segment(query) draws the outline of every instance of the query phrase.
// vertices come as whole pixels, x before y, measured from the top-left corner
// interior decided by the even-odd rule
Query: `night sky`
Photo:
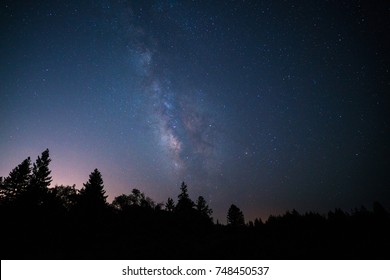
[[[138,188],[157,202],[164,202],[171,195],[176,201],[181,181],[188,183],[190,197],[204,196],[220,221],[225,222],[228,207],[233,203],[242,209],[247,220],[281,213],[294,208],[300,212],[313,211],[324,213],[337,207],[348,211],[363,204],[370,208],[374,200],[390,207],[390,136],[389,132],[390,110],[390,3],[375,1],[76,1],[5,1],[0,2],[0,176],[5,176],[28,155],[34,160],[45,148],[50,149],[53,184],[76,184],[80,189],[94,168],[101,170],[110,202],[116,196]]]

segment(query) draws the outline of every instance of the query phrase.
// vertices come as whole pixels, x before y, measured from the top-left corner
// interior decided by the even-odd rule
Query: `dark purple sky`
[[[390,23],[390,3],[364,1],[54,1],[4,1],[0,8],[0,140],[0,176],[5,176],[28,155],[34,159],[46,148],[51,149],[53,184],[75,184],[80,188],[95,167],[101,171],[110,200],[137,187],[158,202],[166,201],[169,196],[176,199],[181,181],[187,182],[192,199],[202,194],[214,210],[214,217],[224,222],[228,208],[232,202],[242,209],[247,219],[262,218],[294,208],[300,211],[318,211],[322,213],[338,207],[348,210],[363,204],[370,207],[374,200],[390,207],[389,163]]]

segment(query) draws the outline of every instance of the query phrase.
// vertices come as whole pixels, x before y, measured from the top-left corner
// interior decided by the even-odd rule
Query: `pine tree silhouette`
[[[182,183],[176,207],[173,198],[168,198],[164,211],[157,211],[161,207],[137,188],[127,195],[123,194],[115,198],[110,209],[108,205],[101,173],[96,169],[90,174],[88,180],[79,192],[74,186],[57,186],[48,189],[51,182],[49,150],[45,150],[32,166],[29,157],[13,169],[6,178],[0,177],[0,208],[1,224],[0,237],[3,242],[0,252],[1,258],[45,258],[96,258],[100,259],[135,258],[164,258],[205,258],[260,259],[264,258],[305,259],[315,258],[338,259],[387,259],[389,252],[390,216],[389,209],[376,202],[371,211],[363,207],[357,208],[351,213],[338,209],[329,212],[327,216],[312,212],[301,214],[294,209],[282,215],[271,216],[264,222],[259,218],[245,224],[244,213],[233,203],[227,213],[228,226],[221,225],[218,220],[213,224],[211,216],[212,212],[203,196],[199,196],[195,204],[189,197],[187,184]],[[163,250],[172,247],[176,250]]]
[[[188,188],[184,181],[182,183],[180,188],[181,192],[178,196],[178,201],[176,207],[176,211],[180,213],[190,212],[192,209],[193,211],[194,203],[189,197],[188,192]]]
[[[85,183],[83,188],[80,191],[80,196],[79,203],[82,209],[87,212],[92,212],[96,211],[99,212],[106,208],[107,204],[103,181],[102,176],[98,169],[95,169],[89,176],[89,180]]]
[[[245,225],[245,221],[244,216],[242,212],[236,205],[232,204],[229,208],[227,217],[228,225],[235,226],[241,226]]]
[[[0,199],[2,203],[8,203],[13,202],[25,192],[30,182],[31,172],[31,161],[29,157],[26,159],[11,171],[8,177],[5,178],[0,185]]]
[[[211,217],[213,211],[209,207],[207,204],[207,203],[203,196],[199,196],[196,203],[196,208],[199,213],[203,216],[208,218],[212,218]]]
[[[52,179],[50,176],[51,172],[49,168],[49,164],[51,160],[49,156],[49,151],[47,148],[37,159],[33,165],[31,179],[27,189],[29,201],[36,205],[42,205],[46,197],[47,191]]]

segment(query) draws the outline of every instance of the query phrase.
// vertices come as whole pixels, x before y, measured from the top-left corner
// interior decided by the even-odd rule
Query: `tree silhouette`
[[[144,193],[139,190],[135,188],[134,188],[129,196],[130,201],[133,206],[138,206],[144,208],[154,208],[156,205],[154,201],[149,197],[147,197]]]
[[[131,203],[128,195],[123,194],[114,198],[113,203],[112,201],[112,206],[116,209],[122,211],[130,207]]]
[[[194,202],[190,199],[188,193],[188,188],[187,186],[183,181],[180,188],[181,192],[178,196],[178,201],[176,207],[177,212],[188,212],[192,210],[194,206]]]
[[[210,218],[211,218],[212,212],[213,212],[212,209],[210,209],[206,202],[206,201],[203,196],[199,196],[196,203],[196,208],[199,213],[203,216]]]
[[[232,204],[229,209],[228,211],[227,218],[228,225],[233,226],[241,226],[245,225],[245,221],[243,213],[236,205]]]
[[[78,197],[78,190],[76,189],[76,185],[68,186],[61,185],[57,185],[53,188],[49,188],[49,194],[55,201],[58,205],[67,211],[69,211],[76,205]]]
[[[37,159],[33,165],[31,179],[27,189],[28,194],[28,201],[36,205],[41,205],[44,201],[46,199],[46,195],[48,191],[48,188],[52,180],[50,176],[51,172],[49,168],[49,164],[51,160],[49,156],[49,151],[47,148]]]
[[[173,199],[170,197],[169,197],[166,204],[165,205],[165,210],[169,212],[173,212],[175,209],[175,205]]]
[[[155,208],[158,206],[151,198],[146,196],[144,193],[139,190],[135,188],[134,188],[131,193],[132,194],[127,195],[123,194],[114,198],[112,205],[115,208],[119,210],[124,210],[133,207],[151,208]]]
[[[136,206],[141,206],[142,201],[146,198],[145,197],[143,193],[139,190],[135,188],[134,188],[129,196],[129,201],[131,205]]]
[[[85,183],[83,188],[80,191],[80,199],[79,204],[80,202],[81,207],[87,211],[91,211],[104,209],[107,205],[106,199],[107,197],[105,193],[103,180],[101,174],[97,168],[89,176],[89,180]]]
[[[49,151],[47,148],[37,159],[35,163],[33,164],[31,180],[31,185],[38,188],[42,189],[46,189],[50,184],[52,180],[50,176],[51,171],[49,169],[49,162],[50,164],[51,160],[49,157]]]
[[[339,259],[370,259],[387,258],[390,250],[390,215],[389,210],[376,201],[371,211],[363,207],[357,208],[350,213],[337,208],[326,215],[311,212],[302,214],[293,209],[281,215],[271,216],[264,222],[259,218],[245,224],[244,213],[233,203],[227,213],[227,226],[220,224],[218,219],[214,225],[211,216],[212,212],[203,196],[199,196],[195,204],[189,197],[187,184],[182,182],[177,204],[169,197],[165,205],[165,211],[157,211],[162,207],[138,189],[133,189],[130,193],[117,196],[112,203],[112,210],[108,206],[101,173],[96,169],[90,174],[88,180],[79,192],[75,186],[57,186],[50,188],[49,151],[45,150],[31,167],[30,157],[26,159],[12,170],[6,178],[0,177],[0,208],[1,224],[0,239],[4,240],[0,252],[1,258],[73,258],[77,259],[88,258],[108,259],[127,258],[199,258],[264,259],[268,258],[301,259],[316,258]],[[164,248],[176,248],[173,250],[164,250]]]
[[[0,189],[0,198],[3,203],[12,202],[23,193],[25,192],[30,182],[31,172],[31,161],[29,157],[21,163],[10,172],[9,176],[1,180]]]
[[[142,193],[143,195],[143,199],[141,201],[140,207],[145,208],[156,209],[154,208],[159,207],[151,198],[144,195],[144,193]]]

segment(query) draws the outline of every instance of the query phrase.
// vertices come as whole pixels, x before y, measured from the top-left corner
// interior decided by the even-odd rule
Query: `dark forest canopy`
[[[58,186],[50,187],[51,179],[49,150],[47,149],[32,164],[30,158],[25,159],[4,178],[0,177],[0,211],[2,228],[1,235],[2,240],[7,240],[1,254],[1,258],[198,258],[291,258],[296,259],[305,258],[366,259],[389,258],[390,243],[388,238],[390,225],[390,214],[380,203],[374,202],[372,211],[363,207],[357,208],[349,213],[337,208],[326,215],[311,212],[300,214],[296,210],[288,211],[283,215],[271,216],[264,223],[260,218],[245,222],[244,215],[240,208],[232,204],[227,211],[227,225],[221,225],[219,221],[213,222],[212,211],[204,197],[200,195],[194,202],[190,197],[188,184],[182,182],[176,201],[169,197],[165,203],[156,203],[139,189],[134,189],[128,194],[123,194],[115,197],[112,203],[108,203],[102,174],[96,169],[92,171],[87,181],[79,191],[75,186]]]

